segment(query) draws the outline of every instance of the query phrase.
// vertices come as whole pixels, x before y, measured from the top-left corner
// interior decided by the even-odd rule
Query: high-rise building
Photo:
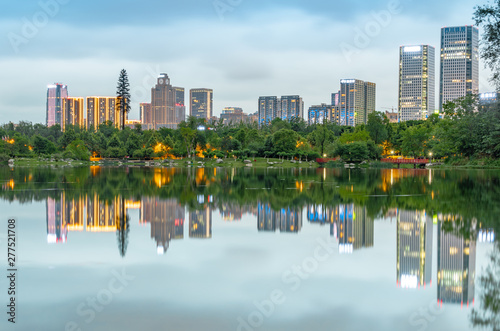
[[[400,121],[417,120],[425,119],[430,115],[434,113],[435,107],[435,51],[434,47],[427,45],[420,45],[416,46],[400,46],[399,93],[398,101],[399,117]]]
[[[151,103],[153,119],[152,121],[153,129],[165,128],[176,129],[178,124],[175,112],[175,104],[176,104],[174,87],[170,83],[170,79],[166,73],[161,73],[157,80],[157,84],[151,89]]]
[[[175,109],[176,123],[178,124],[186,120],[186,116],[185,97],[185,89],[180,87],[174,87],[175,99]]]
[[[62,126],[62,99],[67,98],[68,94],[67,85],[56,83],[52,85],[48,85],[47,90],[46,116],[46,123],[48,127],[58,124]]]
[[[266,125],[270,124],[273,119],[277,117],[279,109],[279,101],[278,97],[274,96],[267,96],[263,97],[259,97],[258,120],[259,126]]]
[[[151,103],[140,103],[140,119],[142,126],[145,130],[149,130],[154,129],[154,125],[152,107]]]
[[[335,106],[333,106],[325,104],[320,104],[322,105],[315,105],[311,106],[308,110],[308,123],[309,125],[318,124],[322,124],[325,120],[327,121],[331,121],[332,117],[332,113],[334,118],[335,116]]]
[[[231,123],[234,124],[238,124],[242,122],[247,122],[248,120],[248,114],[244,113],[242,108],[236,107],[227,107],[222,110],[221,117],[220,117],[223,121],[224,124],[227,125]]]
[[[366,124],[369,114],[375,111],[376,103],[376,84],[355,79],[344,79],[340,81],[341,86],[340,93],[340,99],[338,104],[340,116],[340,125],[354,126],[362,124]]]
[[[62,99],[61,116],[62,114],[61,123],[62,131],[65,131],[67,125],[77,126],[81,128],[85,128],[84,113],[84,99],[80,97],[68,97]]]
[[[440,77],[440,92],[439,109],[442,110],[444,103],[463,97],[468,94],[477,94],[479,90],[479,33],[477,28],[473,26],[461,26],[457,27],[444,27],[441,31],[441,54]]]
[[[276,96],[267,96],[259,97],[259,101],[258,112],[259,118],[258,120],[259,126],[268,124],[276,118],[280,118],[283,120],[288,121],[294,118],[304,118],[304,103],[301,97],[297,95],[291,96],[283,96],[279,98]]]
[[[207,120],[208,122],[213,116],[213,90],[211,89],[199,88],[201,89],[190,89],[190,116]]]
[[[498,93],[496,92],[489,92],[487,93],[481,93],[479,96],[479,103],[483,105],[490,104],[498,102]]]
[[[443,216],[438,225],[438,255],[437,266],[438,270],[437,277],[437,299],[442,303],[447,303],[466,304],[473,303],[474,299],[475,284],[476,242],[475,238],[465,238],[464,234],[454,233],[443,229],[444,222],[454,222],[454,216]]]
[[[280,105],[278,115],[282,120],[288,121],[294,118],[304,118],[304,103],[301,97],[297,95],[291,96],[282,96],[280,100]]]
[[[122,113],[116,110],[117,101],[117,97],[86,97],[87,109],[87,116],[86,125],[87,129],[94,128],[94,131],[98,129],[99,125],[104,124],[109,121],[113,123],[116,128],[121,128],[124,120]]]
[[[416,288],[430,284],[432,275],[432,247],[433,227],[432,218],[427,215],[425,211],[418,211],[398,210],[397,221],[397,284],[403,288]]]
[[[333,93],[332,94],[331,105],[334,106],[338,106],[340,102],[340,90],[339,92]]]

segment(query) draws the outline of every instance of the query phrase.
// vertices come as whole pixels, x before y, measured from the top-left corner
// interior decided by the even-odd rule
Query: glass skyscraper
[[[404,46],[400,47],[399,91],[398,103],[399,117],[399,121],[418,120],[425,119],[434,112],[435,108],[435,51],[434,47],[427,45],[420,45],[416,46]]]
[[[213,115],[213,89],[199,88],[201,89],[190,89],[190,116],[206,119],[207,121],[211,119]]]
[[[57,83],[52,85],[48,85],[47,90],[46,118],[46,123],[48,127],[58,124],[62,126],[62,99],[67,98],[68,96],[67,85]]]
[[[463,97],[468,94],[477,94],[479,90],[479,33],[477,28],[473,26],[461,26],[459,27],[446,27],[441,29],[441,55],[440,78],[440,96],[439,105],[441,111],[444,103]]]

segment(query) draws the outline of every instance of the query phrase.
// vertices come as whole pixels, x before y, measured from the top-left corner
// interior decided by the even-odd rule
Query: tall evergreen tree
[[[130,86],[127,73],[125,69],[121,69],[117,87],[117,96],[118,100],[117,101],[116,110],[123,116],[122,125],[122,129],[126,128],[125,127],[126,114],[128,114],[130,110]]]
[[[494,0],[493,3],[475,7],[474,19],[477,25],[483,28],[482,53],[482,58],[485,62],[487,66],[491,69],[492,73],[491,81],[496,86],[497,90],[500,89],[500,0]]]

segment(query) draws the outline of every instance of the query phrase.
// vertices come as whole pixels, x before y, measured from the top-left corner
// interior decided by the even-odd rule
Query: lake
[[[15,233],[16,330],[288,330],[472,330],[479,320],[499,317],[482,306],[484,295],[492,295],[499,300],[493,281],[480,281],[488,270],[500,270],[495,236],[500,206],[500,172],[483,170],[343,169],[243,169],[86,167],[78,168],[1,168],[0,237],[3,273],[8,276],[7,244],[11,235],[9,224]],[[0,296],[4,309],[0,329],[13,326],[8,322],[9,282],[0,282]]]

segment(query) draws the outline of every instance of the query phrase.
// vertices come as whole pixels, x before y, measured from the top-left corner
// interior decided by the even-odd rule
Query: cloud
[[[0,82],[0,123],[29,119],[35,122],[45,122],[46,85],[56,82],[68,83],[70,96],[114,95],[119,69],[126,68],[129,73],[133,94],[131,118],[138,118],[138,103],[149,101],[151,89],[159,72],[168,72],[173,85],[186,87],[186,104],[189,88],[205,87],[214,89],[214,106],[216,116],[225,106],[240,106],[247,112],[255,112],[259,95],[279,95],[301,94],[307,108],[311,105],[330,101],[330,93],[339,89],[339,80],[343,78],[357,78],[377,83],[377,108],[397,106],[398,66],[398,46],[405,44],[432,44],[439,51],[440,28],[444,25],[471,24],[472,6],[465,2],[421,2],[401,0],[402,12],[391,15],[388,25],[380,24],[378,29],[372,27],[378,22],[374,13],[388,10],[389,1],[359,1],[340,3],[317,1],[241,1],[220,20],[211,1],[193,1],[178,2],[150,1],[146,5],[129,2],[99,4],[93,0],[86,3],[71,1],[25,44],[20,45],[20,53],[15,53],[7,38],[0,39],[0,68],[3,78]],[[0,30],[10,32],[20,31],[22,15],[29,17],[40,8],[35,3],[21,9],[21,5],[10,4],[11,10],[0,13]],[[360,46],[356,39],[360,32],[365,34],[371,30],[368,40]],[[487,72],[483,70],[481,87],[484,92],[492,88],[485,79]],[[353,46],[352,53],[345,53],[343,45]],[[440,68],[437,60],[436,75]]]

